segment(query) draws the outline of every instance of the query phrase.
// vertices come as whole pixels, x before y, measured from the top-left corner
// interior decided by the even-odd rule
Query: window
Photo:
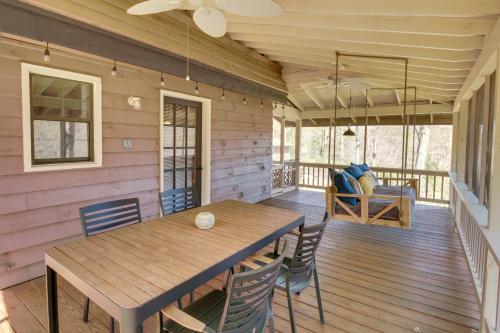
[[[280,152],[281,142],[281,118],[279,117],[273,117],[273,127],[272,148],[272,161],[275,162],[280,162],[280,158],[281,154]]]
[[[25,171],[32,171],[55,170],[88,167],[97,167],[102,165],[101,122],[101,85],[100,78],[61,70],[28,64],[22,64],[23,124],[24,156],[24,163]]]

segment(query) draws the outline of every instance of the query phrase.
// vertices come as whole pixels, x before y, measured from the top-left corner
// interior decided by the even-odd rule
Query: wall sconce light
[[[140,110],[141,108],[141,98],[139,97],[132,96],[128,98],[128,104],[133,107],[134,110]]]

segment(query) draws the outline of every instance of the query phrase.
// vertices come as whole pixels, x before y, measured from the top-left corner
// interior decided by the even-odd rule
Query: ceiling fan
[[[186,10],[194,10],[193,19],[196,25],[205,33],[213,37],[220,37],[224,36],[227,30],[227,21],[222,11],[237,15],[255,17],[265,17],[278,16],[282,14],[283,10],[282,6],[272,0],[147,0],[130,7],[126,12],[133,15],[145,15],[158,13],[177,9]]]

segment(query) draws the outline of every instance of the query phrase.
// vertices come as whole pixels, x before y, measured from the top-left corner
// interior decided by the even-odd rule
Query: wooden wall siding
[[[166,50],[182,56],[186,56],[186,14],[182,11],[172,11],[155,15],[139,16],[133,16],[126,13],[126,9],[137,2],[128,0],[25,0],[24,2],[107,30],[122,35],[126,30],[126,36],[146,44]],[[190,28],[190,57],[200,62],[239,76],[283,91],[287,91],[285,84],[281,76],[281,66],[238,42],[226,37],[215,39],[208,36],[199,30],[191,19]]]
[[[23,173],[22,150],[21,100],[21,61],[44,65],[41,61],[42,53],[38,47],[5,39],[0,40],[0,289],[44,274],[43,253],[50,246],[82,235],[77,208],[94,202],[135,196],[140,198],[142,215],[146,219],[159,215],[157,194],[159,187],[159,122],[160,94],[159,73],[128,65],[119,66],[117,78],[111,77],[109,60],[74,52],[55,50],[51,52],[51,66],[102,77],[103,127],[103,168],[31,173]],[[270,197],[272,118],[271,101],[264,101],[264,108],[259,108],[260,98],[247,96],[248,105],[244,105],[240,94],[226,92],[226,100],[221,100],[221,89],[200,84],[200,96],[212,98],[212,178],[211,191],[212,201],[234,198],[254,202]],[[195,83],[167,75],[165,89],[193,94]],[[138,111],[132,109],[127,102],[128,96],[139,96],[142,100],[142,109]],[[123,150],[121,141],[123,137],[133,138],[132,150]]]

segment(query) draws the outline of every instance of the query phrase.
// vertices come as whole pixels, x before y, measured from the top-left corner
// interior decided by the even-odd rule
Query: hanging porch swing
[[[364,224],[377,225],[407,229],[411,229],[411,216],[418,192],[419,185],[418,180],[413,177],[416,118],[416,87],[407,86],[408,72],[408,58],[385,57],[345,54],[336,52],[335,92],[334,101],[337,101],[338,87],[339,58],[346,57],[383,59],[403,62],[405,67],[404,87],[394,88],[371,88],[366,90],[364,144],[363,166],[370,175],[378,184],[372,193],[345,193],[338,188],[338,177],[344,177],[336,171],[336,136],[338,120],[337,113],[337,102],[334,103],[333,142],[333,162],[330,167],[331,185],[325,189],[326,204],[327,210],[334,220]],[[367,145],[368,109],[369,92],[376,90],[389,90],[404,90],[402,122],[402,142],[401,171],[398,178],[376,178],[366,163]],[[413,110],[413,143],[411,169],[411,177],[406,176],[408,154],[409,128],[409,117],[407,113],[407,91],[414,89]],[[349,127],[342,135],[349,136],[355,135]],[[329,152],[331,147],[332,129],[332,122],[330,122]]]

